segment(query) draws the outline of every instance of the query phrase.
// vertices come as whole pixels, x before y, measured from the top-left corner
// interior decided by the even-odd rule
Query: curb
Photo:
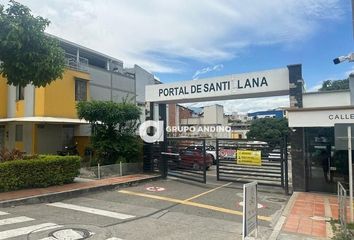
[[[63,200],[67,198],[72,198],[91,193],[95,193],[105,191],[113,190],[117,189],[131,186],[146,182],[155,181],[163,178],[160,176],[151,176],[151,177],[130,181],[129,182],[115,183],[111,184],[84,188],[82,189],[76,189],[67,191],[50,193],[46,194],[32,196],[28,197],[9,200],[1,201],[0,204],[0,208],[12,207],[15,206],[31,204],[35,204],[47,202],[54,202]]]
[[[269,238],[269,240],[276,240],[278,237],[281,231],[282,227],[292,208],[297,197],[298,193],[299,192],[293,192],[293,193],[284,209],[275,226]]]

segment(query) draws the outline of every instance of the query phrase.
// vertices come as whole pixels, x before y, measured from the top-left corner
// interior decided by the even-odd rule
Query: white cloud
[[[322,82],[321,82],[319,83],[318,83],[308,89],[306,89],[306,92],[315,92],[319,90],[322,86]]]
[[[350,74],[353,74],[354,72],[354,66],[352,66],[349,70],[344,73],[343,79],[348,78]]]
[[[138,64],[153,72],[180,72],[187,66],[180,59],[194,60],[212,65],[218,62],[234,58],[244,48],[251,45],[258,45],[284,43],[290,43],[296,41],[304,41],[316,33],[320,22],[324,19],[340,17],[342,11],[338,6],[340,0],[274,0],[270,1],[258,0],[248,1],[220,0],[151,0],[147,1],[139,0],[54,0],[48,1],[26,0],[19,1],[29,6],[35,13],[49,18],[52,23],[49,28],[48,32],[120,59],[129,64]],[[8,1],[0,0],[3,4]]]
[[[207,67],[200,69],[196,71],[192,78],[193,78],[193,80],[199,79],[200,76],[208,73],[214,71],[219,71],[224,68],[223,64],[218,64],[216,65]]]

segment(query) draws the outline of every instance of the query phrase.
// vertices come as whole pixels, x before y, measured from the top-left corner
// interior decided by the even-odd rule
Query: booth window
[[[17,101],[22,100],[24,100],[24,87],[20,86],[16,86],[16,99]]]
[[[15,140],[15,141],[19,142],[23,141],[23,125],[16,125]]]
[[[86,101],[87,99],[87,80],[77,78],[75,81],[75,100],[78,101]]]

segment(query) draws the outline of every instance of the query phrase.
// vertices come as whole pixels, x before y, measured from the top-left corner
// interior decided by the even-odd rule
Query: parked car
[[[180,152],[180,167],[188,168],[192,168],[196,170],[202,170],[203,168],[204,162],[204,158],[203,153],[201,150],[197,149],[187,149]],[[206,157],[205,162],[206,166],[206,170],[208,170],[213,163],[213,157],[210,153],[206,153]]]
[[[214,146],[210,145],[206,146],[205,145],[206,153],[211,155],[212,159],[212,162],[215,166],[216,162],[216,150]],[[190,146],[185,149],[190,150],[198,150],[202,151],[203,150],[203,146],[199,145],[192,145],[194,146]]]

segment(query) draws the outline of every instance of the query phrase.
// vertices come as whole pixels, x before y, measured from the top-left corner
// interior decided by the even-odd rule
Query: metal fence
[[[74,54],[65,53],[65,65],[70,68],[76,70],[87,72],[88,72],[88,59],[80,57],[78,59],[77,56],[73,55]]]
[[[233,139],[216,139],[217,171],[217,179],[219,180],[239,182],[247,182],[256,181],[260,184],[274,186],[278,186],[284,188],[287,193],[288,191],[288,178],[287,173],[288,169],[287,162],[286,144],[287,143],[279,142],[279,144],[273,144],[270,147],[267,142],[257,141],[252,141]],[[251,154],[256,153],[261,156],[258,164],[240,164],[237,159],[237,155],[239,151],[249,151]]]
[[[340,182],[338,182],[337,192],[338,194],[338,219],[341,226],[341,231],[345,233],[347,232],[347,194],[346,190]]]
[[[80,172],[79,176],[80,178],[93,179],[98,179],[111,177],[122,176],[126,175],[139,173],[143,172],[143,163],[139,162],[141,163],[125,163],[106,165],[100,165],[89,167],[84,167],[80,168]]]

